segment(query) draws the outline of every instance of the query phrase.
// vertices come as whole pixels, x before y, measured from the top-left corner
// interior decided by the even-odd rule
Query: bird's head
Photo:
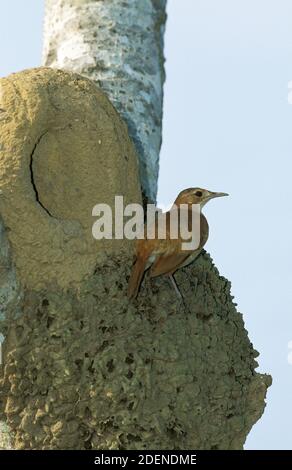
[[[205,189],[199,188],[189,188],[180,192],[175,201],[175,203],[177,206],[181,204],[200,204],[201,208],[211,199],[219,197],[228,196],[228,193],[218,192],[213,192]]]

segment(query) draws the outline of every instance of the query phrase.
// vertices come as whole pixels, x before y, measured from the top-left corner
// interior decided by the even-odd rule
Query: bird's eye
[[[203,191],[199,191],[199,190],[195,192],[195,194],[197,197],[201,197],[203,193],[201,192]]]

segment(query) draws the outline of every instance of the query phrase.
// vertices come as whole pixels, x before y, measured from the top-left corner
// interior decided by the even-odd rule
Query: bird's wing
[[[185,251],[181,253],[176,253],[163,256],[164,255],[160,255],[153,264],[150,270],[150,277],[155,277],[164,274],[170,274],[174,272],[185,260],[190,256],[190,252]]]
[[[187,250],[183,251],[181,245],[182,241],[181,239],[173,240],[169,243],[170,240],[166,240],[166,243],[164,247],[164,252],[158,252],[156,259],[153,263],[150,270],[150,277],[154,277],[165,274],[171,274],[181,267],[185,266],[194,260],[200,253],[208,238],[208,224],[205,216],[201,213],[200,223],[201,221],[200,230],[200,242],[199,246],[196,250],[192,251]],[[160,243],[163,244],[162,240]]]

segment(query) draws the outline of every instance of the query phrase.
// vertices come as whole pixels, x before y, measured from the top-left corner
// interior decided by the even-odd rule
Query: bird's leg
[[[183,298],[183,297],[181,293],[173,276],[173,274],[169,274],[168,277],[172,286],[173,286],[176,293],[178,297],[182,302]]]
[[[197,291],[198,283],[198,279],[199,278],[195,277],[194,286],[193,292],[194,291],[193,295],[195,296]]]
[[[175,280],[173,276],[173,274],[169,274],[168,277],[172,286],[173,286],[176,293],[185,310],[186,311],[190,313],[190,312],[189,308],[187,308],[184,297],[183,296],[179,289]]]

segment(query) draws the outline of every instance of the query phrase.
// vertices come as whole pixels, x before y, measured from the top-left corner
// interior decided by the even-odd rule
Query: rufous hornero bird
[[[146,237],[146,238],[136,240],[136,258],[129,281],[128,288],[128,298],[136,298],[144,273],[148,268],[150,277],[156,277],[162,275],[168,275],[178,296],[182,299],[182,296],[177,286],[173,275],[176,270],[189,264],[196,259],[202,250],[208,239],[209,231],[209,227],[206,217],[202,214],[201,210],[206,203],[210,200],[219,197],[228,196],[228,193],[214,192],[200,188],[189,188],[180,192],[174,203],[180,212],[180,204],[186,204],[187,210],[191,212],[193,204],[199,204],[200,214],[200,236],[199,244],[193,251],[182,249],[183,240],[180,235],[180,231],[178,231],[178,237],[174,239],[170,237],[170,211],[165,213],[166,219],[166,239],[161,239],[157,237],[151,239]],[[144,230],[145,235],[147,230],[147,226],[145,223]],[[188,220],[192,221],[191,215]]]

